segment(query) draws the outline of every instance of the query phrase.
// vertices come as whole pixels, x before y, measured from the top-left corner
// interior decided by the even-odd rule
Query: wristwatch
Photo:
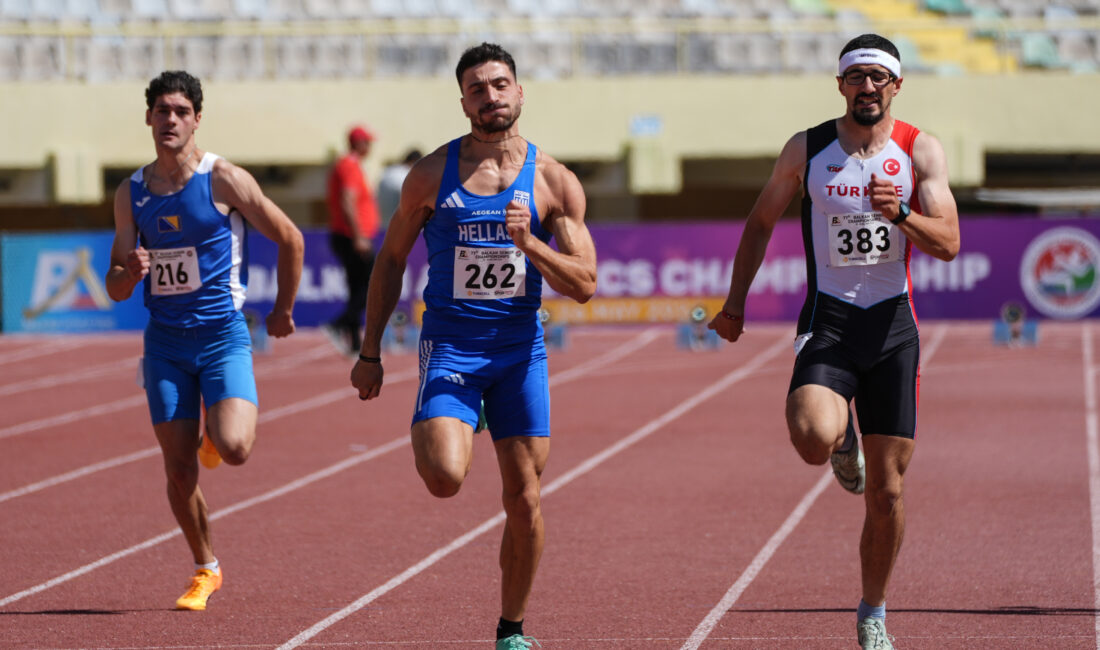
[[[893,219],[892,223],[896,225],[900,224],[906,220],[911,214],[911,209],[909,203],[904,201],[900,201],[899,204],[898,214],[897,218]]]

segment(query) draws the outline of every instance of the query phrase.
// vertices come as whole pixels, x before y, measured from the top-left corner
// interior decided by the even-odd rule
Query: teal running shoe
[[[533,637],[523,636],[516,634],[503,639],[496,640],[496,650],[528,650],[536,646],[541,648],[541,644]]]

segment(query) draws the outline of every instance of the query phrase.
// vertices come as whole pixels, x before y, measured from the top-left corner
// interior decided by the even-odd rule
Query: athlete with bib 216
[[[199,458],[207,468],[222,462],[238,466],[248,459],[255,437],[258,403],[252,364],[250,335],[241,310],[245,297],[248,263],[246,230],[249,224],[278,245],[277,277],[278,288],[272,312],[266,318],[267,334],[284,338],[295,331],[292,312],[303,262],[303,237],[291,220],[265,195],[251,174],[216,155],[199,150],[194,136],[201,120],[203,95],[200,81],[184,71],[165,71],[146,88],[146,123],[151,129],[157,157],[120,184],[114,199],[115,236],[105,283],[112,300],[126,300],[140,282],[150,317],[144,336],[143,376],[153,427],[163,455],[169,503],[197,565],[189,588],[176,602],[177,609],[205,610],[209,596],[222,586],[222,570],[212,550],[206,503],[198,484]],[[205,435],[200,433],[201,404],[207,405]]]
[[[423,296],[426,306],[419,345],[420,375],[411,432],[416,468],[431,494],[443,498],[457,494],[469,470],[481,403],[501,471],[506,519],[500,555],[502,575],[502,613],[497,629],[497,649],[515,650],[532,647],[522,628],[532,583],[543,548],[543,521],[540,509],[540,478],[549,454],[549,398],[546,353],[538,314],[543,279],[557,292],[583,303],[596,292],[596,252],[584,219],[586,203],[582,187],[573,173],[520,136],[517,122],[524,100],[512,57],[498,45],[484,43],[463,53],[456,68],[463,110],[471,125],[471,132],[444,145],[415,163],[403,184],[399,204],[377,256],[369,290],[365,332],[360,357],[351,374],[351,382],[365,401],[377,397],[382,386],[381,338],[386,323],[399,298],[407,257],[422,230],[429,254],[429,278]],[[552,235],[558,250],[547,244]]]
[[[937,139],[891,116],[891,106],[903,83],[898,49],[881,35],[865,34],[850,41],[841,51],[837,80],[847,105],[846,115],[794,135],[785,146],[748,219],[736,254],[728,299],[708,326],[728,341],[737,341],[744,331],[746,297],[778,219],[795,196],[802,192],[802,228],[807,264],[808,293],[797,324],[796,361],[786,403],[786,418],[792,444],[805,462],[818,465],[831,461],[835,476],[845,489],[864,496],[866,512],[860,543],[862,597],[857,612],[857,634],[861,648],[893,648],[885,629],[885,595],[904,532],[903,478],[914,449],[919,378],[919,338],[909,283],[910,247],[949,262],[960,248],[957,208],[949,187],[945,154]],[[851,419],[849,403],[854,401],[863,443],[862,452]]]

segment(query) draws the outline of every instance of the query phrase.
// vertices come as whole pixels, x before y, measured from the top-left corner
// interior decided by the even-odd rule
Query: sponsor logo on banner
[[[1100,264],[1100,241],[1087,231],[1073,227],[1058,227],[1042,233],[1029,244],[1022,257],[1020,269],[1020,283],[1025,294],[1033,306],[1046,316],[1063,319],[1081,318],[1092,312],[1100,303],[1100,279],[1097,275]]]

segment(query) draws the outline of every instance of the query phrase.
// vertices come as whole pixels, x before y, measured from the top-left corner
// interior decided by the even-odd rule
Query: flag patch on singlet
[[[180,232],[180,217],[177,215],[172,215],[170,216],[160,216],[158,219],[158,231],[162,233],[176,232]]]
[[[513,199],[516,203],[524,207],[529,207],[530,201],[530,195],[528,192],[519,190],[514,190],[514,194]]]
[[[446,199],[441,206],[442,207],[454,208],[465,207],[461,199],[457,190],[450,195]]]

